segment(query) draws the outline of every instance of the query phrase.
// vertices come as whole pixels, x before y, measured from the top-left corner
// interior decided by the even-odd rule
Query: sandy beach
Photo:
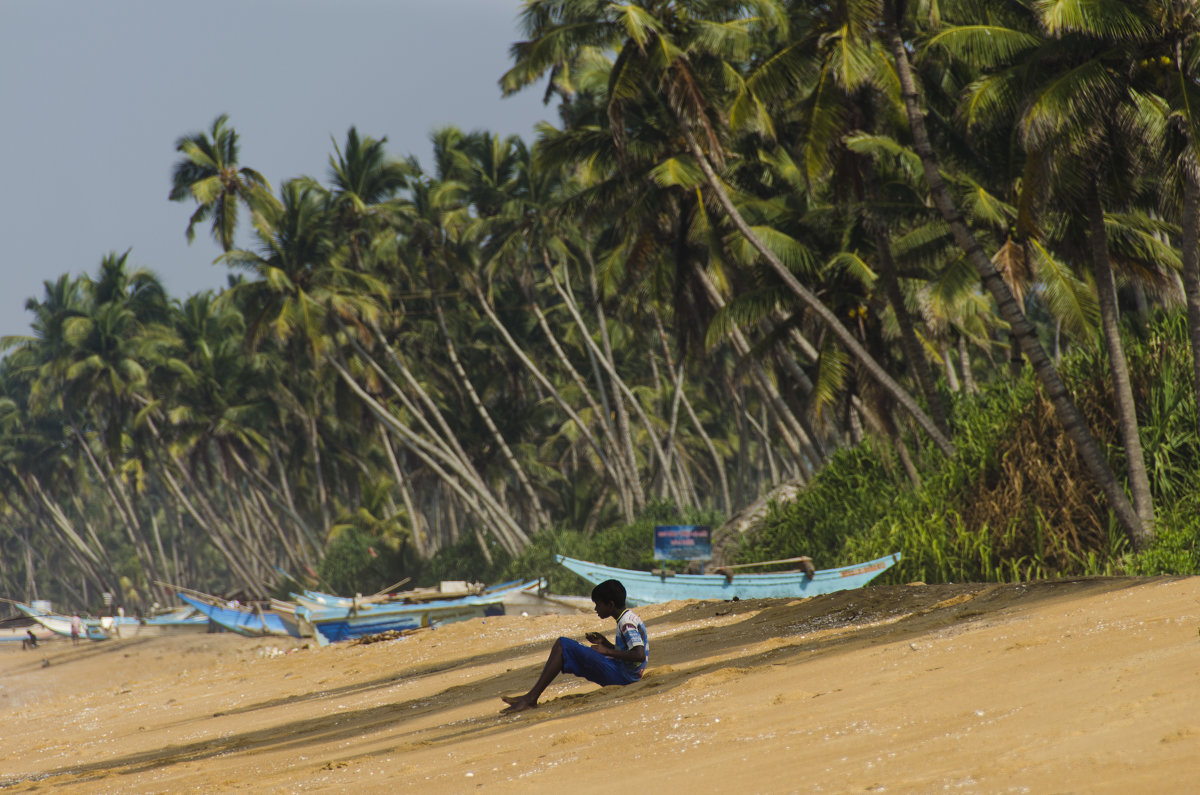
[[[194,634],[80,644],[58,639],[32,651],[0,647],[0,789],[88,793],[315,792],[622,791],[757,793],[822,792],[1185,792],[1194,790],[1200,759],[1200,718],[1195,707],[1200,684],[1200,578],[1100,578],[1012,585],[885,586],[797,601],[681,602],[638,608],[651,633],[651,663],[644,680],[625,688],[602,688],[569,676],[554,682],[535,711],[502,717],[500,694],[523,692],[536,676],[554,637],[602,629],[611,637],[612,625],[588,614],[477,619],[378,643],[324,647],[291,639],[250,639],[227,634]]]

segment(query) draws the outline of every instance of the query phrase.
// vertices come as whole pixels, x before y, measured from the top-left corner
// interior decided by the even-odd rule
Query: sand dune
[[[1200,578],[1100,578],[1015,585],[888,586],[798,601],[682,602],[639,608],[651,634],[651,664],[643,681],[624,688],[600,688],[569,676],[552,683],[538,710],[501,717],[499,694],[523,691],[535,676],[554,637],[613,627],[592,616],[510,616],[460,623],[376,644],[308,647],[286,640],[194,635],[71,645],[60,640],[33,651],[0,649],[0,785],[16,792],[389,792],[420,787],[422,792],[627,791],[754,793],[819,792],[1192,792],[1200,757],[1200,718],[1194,709],[1200,685]]]

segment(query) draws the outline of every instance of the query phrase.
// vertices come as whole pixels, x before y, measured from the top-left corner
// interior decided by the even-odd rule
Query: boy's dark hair
[[[600,583],[594,587],[591,593],[591,599],[595,602],[603,601],[610,602],[621,608],[625,608],[626,592],[625,588],[621,582],[615,579],[610,579]]]

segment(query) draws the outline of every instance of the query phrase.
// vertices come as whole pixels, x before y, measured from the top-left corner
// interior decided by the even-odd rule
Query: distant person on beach
[[[508,705],[501,714],[511,714],[536,707],[540,695],[559,673],[570,673],[603,686],[629,684],[640,680],[648,659],[648,636],[644,622],[626,606],[626,590],[617,579],[603,581],[592,590],[591,597],[598,618],[615,618],[617,628],[615,644],[596,631],[584,635],[591,647],[562,636],[555,641],[541,674],[531,689],[522,696],[501,696]]]
[[[71,636],[73,644],[77,645],[83,630],[82,620],[78,614],[76,614],[71,617],[70,628]]]
[[[38,647],[38,639],[32,629],[27,629],[27,638],[22,640],[22,651],[28,648],[35,649]]]

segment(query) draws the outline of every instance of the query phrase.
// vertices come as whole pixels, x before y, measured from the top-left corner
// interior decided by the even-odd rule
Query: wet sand
[[[427,793],[560,791],[574,793],[629,791],[753,793],[822,792],[1185,792],[1193,789],[1200,764],[1200,578],[1099,578],[1014,585],[887,586],[796,601],[682,602],[638,608],[651,634],[651,665],[641,683],[604,689],[572,677],[559,677],[534,711],[502,717],[500,694],[523,692],[536,676],[555,637],[613,628],[592,615],[506,616],[455,624],[379,643],[318,648],[302,641],[201,634],[87,643],[49,642],[32,652],[0,647],[0,789],[71,793],[386,792],[418,788]]]

